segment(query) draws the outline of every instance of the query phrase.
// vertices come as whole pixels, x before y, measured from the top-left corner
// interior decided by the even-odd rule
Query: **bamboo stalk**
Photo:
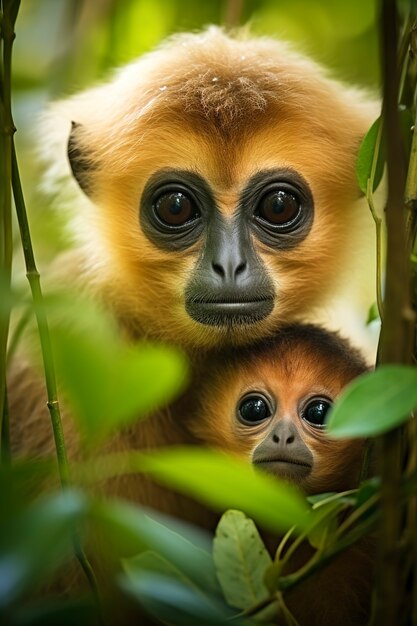
[[[383,0],[381,13],[382,23],[382,64],[384,81],[383,88],[383,127],[387,148],[387,169],[388,191],[386,210],[387,243],[386,289],[384,307],[384,322],[382,326],[379,359],[379,363],[411,363],[411,343],[414,321],[410,298],[409,248],[406,230],[406,213],[404,203],[405,167],[397,105],[399,85],[399,75],[397,63],[397,9],[395,0]],[[400,543],[402,535],[402,516],[404,510],[399,500],[402,471],[401,431],[397,429],[381,437],[378,441],[378,458],[381,476],[381,520],[378,547],[378,556],[375,623],[381,626],[399,624],[398,619],[405,592],[402,584]]]
[[[11,2],[2,2],[1,21],[1,43],[0,80],[2,87],[0,95],[0,110],[1,158],[3,183],[0,222],[0,276],[6,290],[10,290],[11,280],[13,245],[12,228],[12,196],[11,189],[12,169],[11,152],[12,140],[15,130],[11,108],[11,63],[14,34],[13,24],[10,18],[12,7]],[[7,398],[6,389],[6,362],[7,348],[10,320],[10,309],[7,309],[0,320],[0,426],[1,448],[1,460],[10,458],[10,451]]]

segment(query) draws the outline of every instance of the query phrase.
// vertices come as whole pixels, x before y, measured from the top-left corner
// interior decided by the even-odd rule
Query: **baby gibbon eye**
[[[332,402],[326,399],[322,398],[311,398],[305,406],[301,412],[301,418],[313,427],[321,429],[325,428],[325,422],[326,416],[328,412],[332,405]]]
[[[255,214],[258,219],[268,223],[268,225],[289,228],[298,223],[301,212],[301,204],[296,194],[284,189],[274,189],[263,196],[259,202]]]
[[[184,192],[177,190],[173,190],[162,194],[157,198],[153,204],[153,209],[156,216],[162,224],[172,227],[180,227],[196,219],[200,216],[200,212],[195,205],[194,201]]]
[[[242,424],[249,425],[255,425],[271,417],[273,411],[269,400],[264,395],[252,393],[252,394],[244,396],[240,401],[237,408],[237,417]]]

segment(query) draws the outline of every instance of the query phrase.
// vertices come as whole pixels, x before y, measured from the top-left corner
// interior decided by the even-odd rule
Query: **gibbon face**
[[[193,429],[206,443],[228,450],[247,459],[257,468],[297,484],[308,494],[352,488],[358,483],[363,445],[363,440],[333,440],[326,434],[326,414],[345,386],[354,378],[368,369],[360,354],[337,335],[309,325],[295,325],[284,328],[277,338],[254,349],[251,354],[248,350],[237,351],[222,364],[211,364],[212,373],[203,388]]]
[[[357,149],[374,115],[374,105],[366,102],[361,94],[326,78],[322,70],[284,45],[267,39],[231,38],[215,27],[199,35],[180,35],[121,71],[113,81],[57,104],[51,112],[66,120],[68,154],[72,173],[87,198],[76,221],[77,238],[82,242],[87,276],[133,333],[148,335],[192,347],[247,343],[272,333],[277,327],[321,305],[336,286],[341,266],[356,252],[361,220],[355,202],[359,195],[355,179],[354,166]]]

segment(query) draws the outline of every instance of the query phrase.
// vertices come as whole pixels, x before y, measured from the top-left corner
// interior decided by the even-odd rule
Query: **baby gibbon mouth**
[[[297,482],[307,477],[310,473],[312,469],[312,465],[293,459],[285,458],[277,458],[263,459],[253,461],[254,465],[258,467],[262,470],[279,477]]]
[[[191,301],[187,302],[186,307],[187,312],[194,320],[202,324],[213,326],[223,326],[253,324],[267,317],[272,312],[274,305],[273,297],[264,299],[249,301]]]

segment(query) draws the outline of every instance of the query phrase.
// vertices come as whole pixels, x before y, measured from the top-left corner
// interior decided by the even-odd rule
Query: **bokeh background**
[[[16,31],[13,68],[14,82],[14,115],[18,132],[16,137],[20,164],[34,242],[40,269],[61,249],[68,244],[62,226],[63,218],[40,192],[39,182],[41,174],[35,147],[42,138],[37,136],[38,116],[49,100],[67,95],[105,77],[113,67],[119,66],[151,49],[170,33],[187,30],[197,30],[211,23],[232,27],[249,23],[253,32],[294,41],[297,47],[328,67],[333,75],[340,79],[378,90],[378,42],[377,38],[378,0],[228,0],[62,0],[22,0]],[[18,272],[22,266],[17,259]]]

